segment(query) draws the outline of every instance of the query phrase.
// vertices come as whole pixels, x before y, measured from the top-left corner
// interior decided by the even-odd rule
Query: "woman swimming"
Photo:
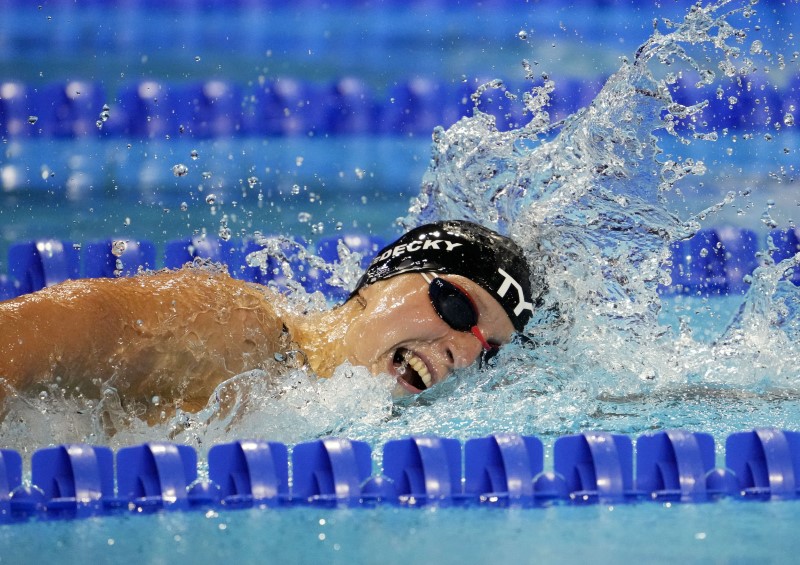
[[[123,399],[160,397],[161,401],[190,412],[202,408],[219,383],[248,370],[263,368],[288,355],[323,378],[344,362],[367,367],[374,374],[388,373],[397,379],[397,393],[418,393],[446,379],[455,370],[472,365],[479,357],[488,357],[524,328],[542,291],[531,287],[531,274],[522,249],[511,240],[474,223],[447,220],[415,228],[379,252],[346,303],[324,312],[295,312],[283,296],[267,288],[233,279],[221,270],[191,267],[127,278],[73,280],[0,304],[0,380],[0,400],[11,390],[25,392],[38,384],[58,381],[60,386],[93,398],[110,381]]]

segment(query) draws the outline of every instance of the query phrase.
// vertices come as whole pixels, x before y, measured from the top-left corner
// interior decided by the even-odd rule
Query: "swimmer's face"
[[[365,308],[349,326],[344,339],[344,348],[349,362],[368,367],[373,374],[387,373],[395,377],[398,383],[395,391],[397,395],[417,393],[446,379],[454,370],[472,365],[484,351],[484,347],[473,333],[454,330],[436,313],[428,292],[429,283],[418,273],[398,275],[363,288],[360,292]],[[445,279],[457,284],[469,294],[476,306],[479,315],[478,328],[489,343],[498,345],[509,342],[514,331],[511,321],[499,303],[485,290],[467,278],[455,275],[440,275]]]

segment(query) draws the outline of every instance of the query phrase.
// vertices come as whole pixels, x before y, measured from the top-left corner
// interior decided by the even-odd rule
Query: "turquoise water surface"
[[[211,512],[165,513],[147,516],[108,517],[77,521],[0,526],[3,563],[26,563],[35,560],[52,560],[64,563],[84,563],[88,560],[101,563],[221,563],[233,557],[241,562],[344,563],[511,563],[609,563],[632,562],[663,563],[792,563],[800,546],[795,530],[800,514],[800,502],[742,502],[729,500],[717,503],[664,505],[652,503],[629,505],[517,509],[497,508],[422,508],[328,509],[302,508]]]

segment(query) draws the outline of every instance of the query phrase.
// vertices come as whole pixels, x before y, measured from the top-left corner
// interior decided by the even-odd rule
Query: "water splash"
[[[689,237],[733,200],[733,194],[683,217],[673,209],[682,190],[707,172],[707,164],[680,152],[695,143],[720,143],[728,133],[704,125],[710,106],[704,92],[723,92],[729,82],[743,83],[759,66],[754,57],[769,57],[767,48],[745,46],[746,34],[728,22],[735,17],[753,18],[754,7],[724,1],[704,7],[694,6],[682,22],[665,22],[608,81],[591,104],[558,123],[550,120],[547,104],[558,85],[546,77],[519,100],[530,117],[524,127],[500,132],[492,116],[480,110],[481,94],[505,86],[495,80],[476,91],[474,115],[433,133],[432,162],[403,227],[446,218],[470,219],[514,236],[549,283],[547,302],[526,330],[532,339],[503,348],[495,366],[484,371],[470,370],[414,398],[392,404],[387,379],[370,377],[363,368],[341,366],[330,380],[318,380],[299,370],[282,371],[280,380],[266,380],[260,370],[240,375],[221,385],[201,413],[173,415],[153,427],[124,407],[109,387],[99,405],[61,395],[56,387],[46,398],[15,399],[14,418],[3,419],[0,437],[16,437],[20,448],[80,438],[118,446],[153,439],[170,439],[200,447],[235,437],[255,436],[291,442],[332,434],[367,440],[374,445],[416,432],[463,438],[502,431],[552,436],[595,428],[632,432],[677,426],[725,433],[748,425],[798,426],[800,367],[797,288],[784,281],[784,272],[798,262],[796,258],[774,266],[765,255],[732,325],[711,337],[693,332],[691,318],[712,317],[714,306],[701,298],[687,297],[671,308],[680,315],[674,327],[667,324],[659,286],[668,282],[669,243]],[[263,250],[249,255],[248,264],[270,272],[298,308],[324,308],[322,295],[305,292],[295,259],[327,272],[333,285],[351,289],[360,274],[359,256],[340,245],[340,262],[331,265],[309,254],[305,246],[290,238],[256,237]],[[698,84],[696,100],[675,101],[677,79],[691,76]],[[534,79],[530,65],[522,64],[528,78]]]
[[[668,282],[669,243],[688,238],[735,197],[732,192],[708,208],[682,218],[668,207],[679,187],[706,173],[706,164],[689,158],[668,158],[660,146],[665,140],[678,146],[717,140],[724,133],[702,125],[709,102],[701,97],[689,103],[677,103],[672,91],[678,76],[698,76],[698,89],[748,80],[758,65],[741,49],[747,34],[728,23],[733,16],[753,17],[754,9],[750,4],[727,11],[730,1],[693,7],[682,23],[667,22],[668,33],[656,31],[609,80],[590,106],[559,123],[551,123],[546,112],[550,85],[534,90],[525,106],[533,115],[526,127],[499,132],[492,117],[479,109],[447,130],[439,128],[433,133],[433,157],[419,196],[402,222],[406,228],[443,217],[467,218],[495,228],[519,240],[548,281],[548,319],[532,321],[527,332],[542,346],[533,352],[520,347],[506,349],[500,368],[485,375],[469,375],[451,389],[434,393],[448,398],[444,404],[420,400],[407,407],[395,424],[399,429],[459,436],[504,429],[543,434],[574,431],[588,427],[639,431],[672,425],[719,427],[713,420],[724,408],[697,411],[705,397],[712,406],[717,398],[746,399],[744,412],[765,412],[774,395],[796,397],[800,386],[800,348],[796,345],[798,290],[780,277],[789,265],[764,266],[755,273],[753,285],[732,328],[714,344],[691,334],[686,323],[676,332],[664,324],[659,285]],[[399,432],[390,425],[378,434],[385,439]],[[748,54],[763,55],[763,47]]]

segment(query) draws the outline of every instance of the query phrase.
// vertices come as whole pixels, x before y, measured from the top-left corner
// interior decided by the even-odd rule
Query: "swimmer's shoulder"
[[[235,279],[222,269],[214,266],[188,266],[178,269],[147,272],[130,277],[68,280],[57,285],[4,302],[0,306],[0,319],[29,315],[34,311],[41,311],[43,316],[54,313],[64,308],[71,308],[83,311],[99,310],[109,314],[147,316],[168,309],[181,308],[185,313],[235,307],[261,311],[263,315],[277,323],[281,312],[282,296],[268,287]]]
[[[124,281],[123,285],[146,292],[163,293],[181,293],[185,292],[202,294],[209,291],[222,293],[221,298],[230,293],[243,293],[256,295],[268,300],[278,294],[265,286],[233,278],[225,270],[218,266],[200,266],[189,265],[176,269],[163,269],[158,271],[141,273]]]

